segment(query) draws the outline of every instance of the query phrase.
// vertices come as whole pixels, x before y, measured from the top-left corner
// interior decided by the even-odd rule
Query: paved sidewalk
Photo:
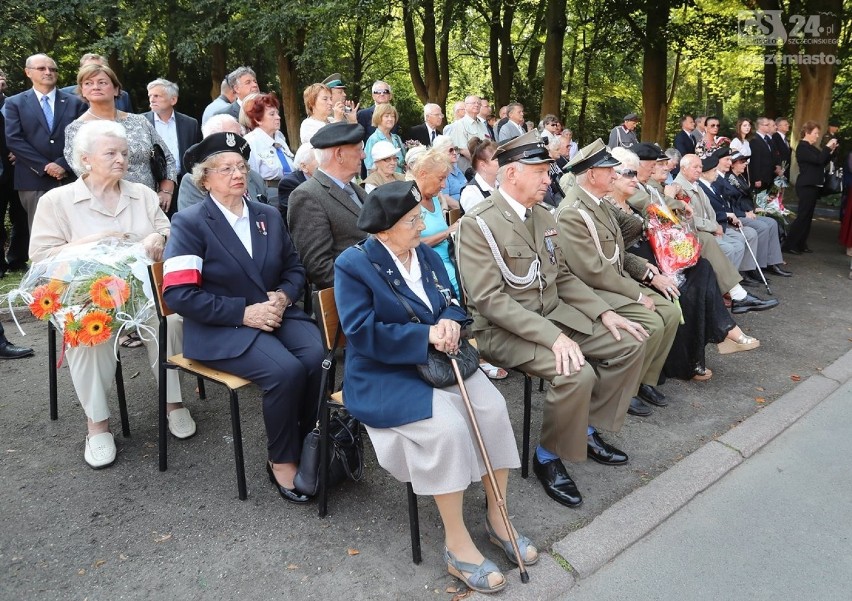
[[[733,599],[763,600],[792,599],[849,600],[852,587],[852,520],[852,486],[848,458],[852,453],[852,382],[847,382],[781,435],[697,497],[651,533],[561,598],[566,601],[635,599],[652,600]]]

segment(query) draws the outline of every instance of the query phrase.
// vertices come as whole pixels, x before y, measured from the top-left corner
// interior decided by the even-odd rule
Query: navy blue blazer
[[[6,140],[8,148],[16,157],[16,165],[14,183],[15,189],[29,191],[45,191],[73,182],[77,178],[63,156],[65,144],[65,128],[87,110],[86,106],[78,97],[67,94],[57,88],[55,97],[53,127],[49,131],[46,120],[33,88],[6,99],[4,107],[6,122]],[[52,162],[58,164],[68,173],[67,177],[60,181],[44,173],[45,166]]]
[[[341,326],[347,338],[347,344],[344,386],[346,405],[351,414],[368,426],[379,428],[398,426],[432,417],[433,388],[419,377],[416,366],[427,362],[429,327],[441,319],[450,319],[464,324],[468,321],[465,311],[454,301],[449,303],[438,287],[451,291],[452,286],[440,256],[429,246],[421,243],[416,250],[421,267],[424,288],[432,306],[431,311],[405,283],[388,251],[375,238],[368,238],[360,247],[349,247],[335,260],[334,291]],[[390,288],[389,283],[406,299],[421,323],[413,323],[401,302]]]
[[[699,180],[698,183],[710,201],[716,215],[716,220],[722,227],[723,231],[727,230],[728,218],[727,214],[729,210],[724,200],[712,187],[707,185],[703,180]]]
[[[694,154],[696,143],[693,137],[682,128],[676,135],[674,139],[674,147],[684,156],[688,154]]]
[[[249,216],[253,256],[249,255],[220,210],[208,195],[205,201],[178,212],[173,216],[170,234],[164,255],[165,260],[182,256],[201,257],[201,284],[169,285],[168,272],[164,279],[164,298],[168,306],[184,318],[184,356],[202,361],[228,359],[242,355],[255,340],[262,330],[242,325],[245,307],[268,300],[267,291],[281,290],[293,301],[300,299],[305,281],[305,272],[277,208],[252,201],[247,203]],[[285,310],[284,319],[312,319],[294,304]]]
[[[750,197],[742,192],[730,182],[726,177],[718,176],[712,183],[712,189],[724,201],[728,211],[733,213],[739,218],[745,217],[746,212],[753,210]]]

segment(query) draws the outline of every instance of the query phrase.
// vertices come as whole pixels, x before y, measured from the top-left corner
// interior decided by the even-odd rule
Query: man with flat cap
[[[635,131],[639,121],[638,115],[632,112],[624,116],[622,124],[613,128],[610,133],[608,146],[611,148],[621,147],[626,148],[631,148],[639,143]]]
[[[365,238],[367,234],[356,225],[366,194],[361,187],[352,183],[353,178],[359,173],[364,154],[363,149],[363,128],[357,124],[338,122],[324,126],[311,138],[310,143],[314,147],[318,165],[312,177],[296,188],[290,195],[287,216],[289,229],[310,281],[318,290],[334,286],[334,261],[344,250]]]
[[[550,185],[549,166],[552,161],[536,130],[508,141],[499,146],[494,158],[498,160],[498,190],[462,218],[457,239],[457,255],[460,278],[474,319],[473,328],[481,354],[496,364],[514,367],[551,381],[544,409],[540,442],[534,457],[534,470],[549,497],[570,508],[581,504],[582,498],[561,460],[582,461],[589,457],[608,466],[627,463],[627,455],[604,441],[595,428],[617,431],[623,424],[632,393],[638,384],[647,334],[641,326],[619,315],[568,269],[554,218],[540,203]]]
[[[621,229],[612,214],[604,197],[612,191],[615,173],[613,168],[621,164],[608,151],[602,140],[598,139],[579,151],[565,168],[576,176],[575,185],[569,188],[556,213],[559,232],[566,252],[565,259],[571,271],[587,285],[620,315],[641,324],[648,333],[639,385],[629,410],[633,415],[648,416],[652,411],[643,401],[661,407],[668,405],[663,394],[656,387],[679,325],[680,311],[671,301],[678,294],[676,290],[666,291],[666,297],[634,280],[624,269],[626,250]]]

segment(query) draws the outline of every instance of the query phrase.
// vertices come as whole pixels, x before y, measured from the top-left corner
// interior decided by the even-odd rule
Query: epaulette
[[[474,217],[480,214],[484,211],[494,206],[493,201],[489,197],[480,202],[473,208],[469,211],[466,212],[466,215],[470,215]]]

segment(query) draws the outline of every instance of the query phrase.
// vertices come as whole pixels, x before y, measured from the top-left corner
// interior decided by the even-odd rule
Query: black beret
[[[363,141],[365,132],[363,127],[358,124],[353,124],[342,121],[329,124],[322,127],[310,140],[311,145],[316,149],[330,148],[340,146],[359,143]]]
[[[249,159],[251,150],[248,142],[241,136],[237,134],[229,132],[222,132],[209,135],[200,142],[188,148],[183,155],[182,167],[184,171],[191,172],[193,166],[204,161],[208,158],[216,154],[231,152],[239,153],[245,160]]]
[[[718,158],[726,157],[734,154],[729,145],[723,145],[714,151],[712,154]]]
[[[357,222],[358,228],[369,233],[375,233],[388,230],[406,214],[420,204],[421,196],[419,189],[414,181],[394,181],[377,187],[367,196]]]
[[[650,143],[641,143],[635,145],[630,148],[639,158],[640,160],[653,161],[659,161],[668,160],[669,158],[657,145]]]
[[[714,169],[718,166],[719,162],[719,157],[714,153],[703,158],[701,162],[702,168],[702,172],[706,172],[710,171]]]

